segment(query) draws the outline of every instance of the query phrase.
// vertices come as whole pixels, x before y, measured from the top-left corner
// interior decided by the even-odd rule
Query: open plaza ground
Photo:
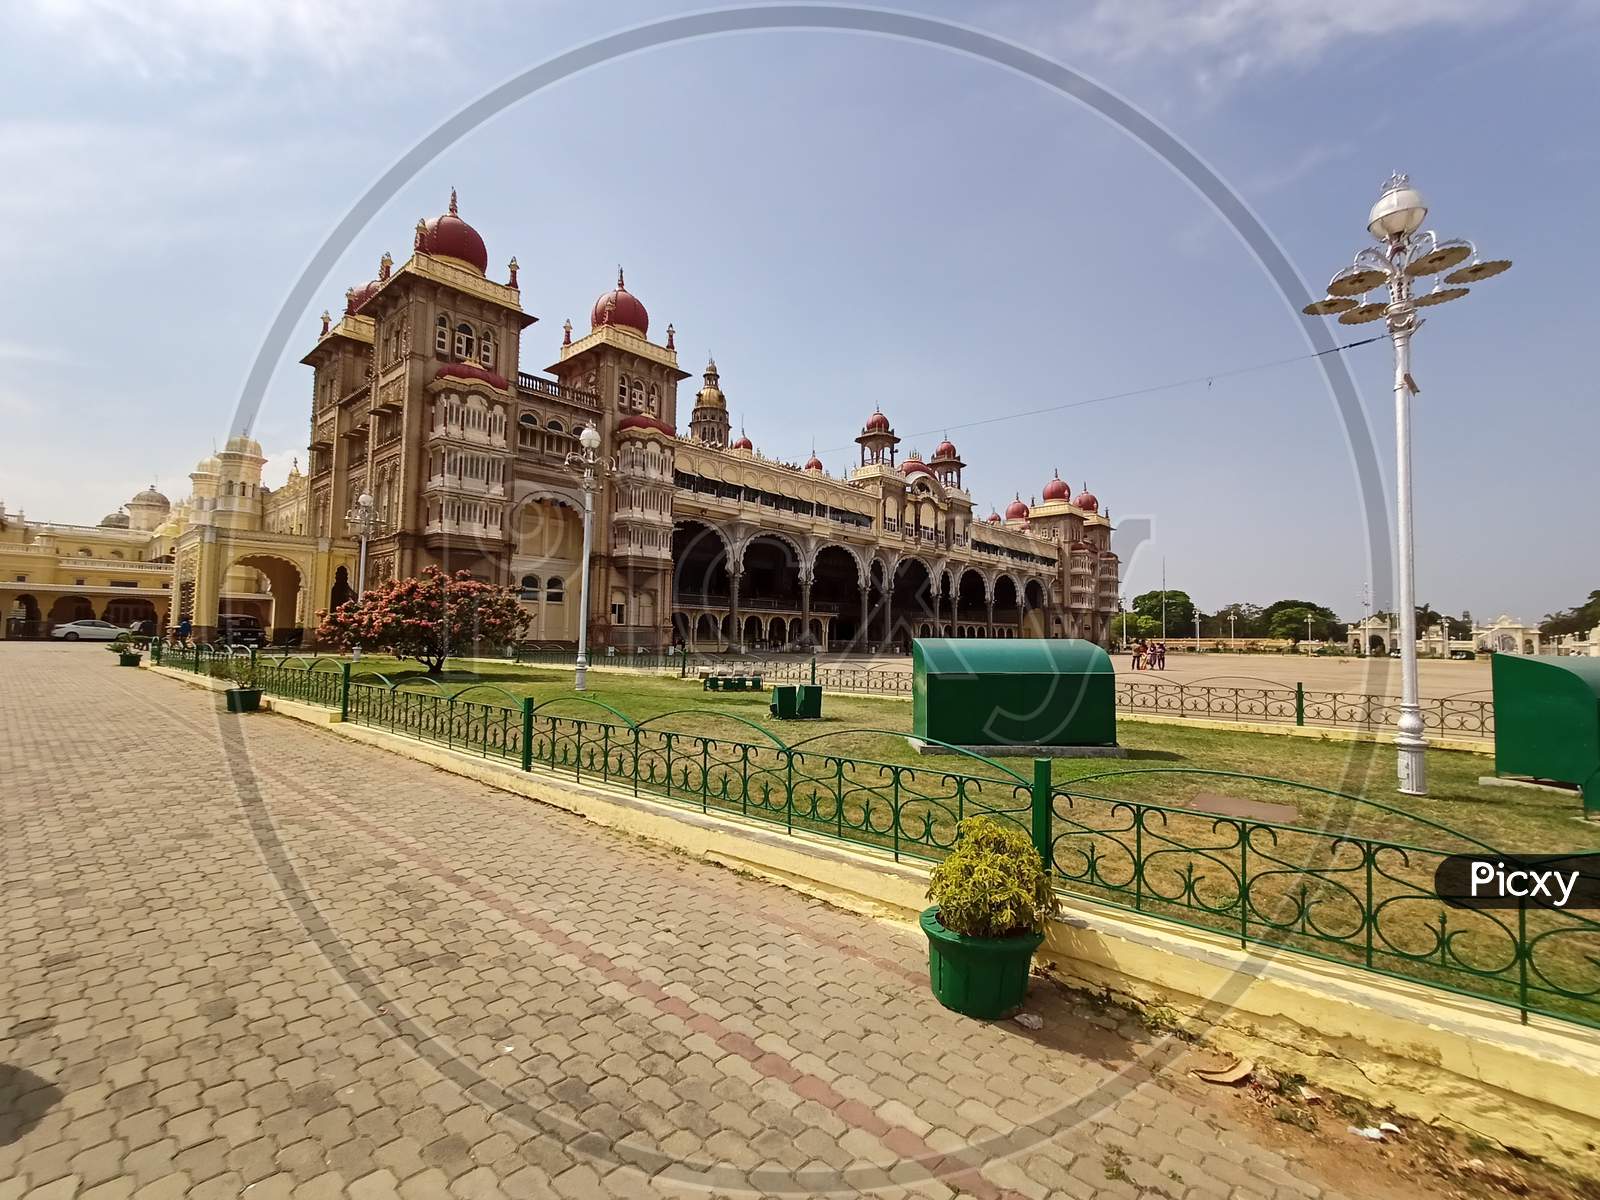
[[[571,816],[284,719],[224,714],[217,695],[142,671],[122,671],[88,648],[7,646],[0,675],[6,910],[0,916],[0,1097],[0,1194],[7,1197],[797,1195],[1216,1197],[1443,1196],[1450,1189],[1344,1137],[1345,1115],[1330,1116],[1327,1136],[1262,1117],[1238,1094],[1194,1082],[1188,1048],[1037,980],[1029,1004],[1044,1028],[972,1023],[943,1010],[927,992],[925,950],[911,930],[835,911],[798,895],[595,827]]]

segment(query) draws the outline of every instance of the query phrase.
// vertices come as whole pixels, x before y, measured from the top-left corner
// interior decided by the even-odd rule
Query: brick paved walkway
[[[1160,1069],[1158,1046],[1091,1026],[1048,984],[1033,989],[1045,1030],[966,1022],[931,1000],[919,937],[588,825],[577,818],[276,717],[219,714],[220,697],[144,672],[119,669],[96,647],[8,645],[0,649],[0,1199],[84,1197],[847,1195],[1209,1197],[1322,1195],[1309,1173],[1215,1115],[1193,1085]]]

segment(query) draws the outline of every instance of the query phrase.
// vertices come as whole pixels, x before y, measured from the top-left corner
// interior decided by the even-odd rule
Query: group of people
[[[1140,639],[1132,648],[1131,666],[1133,670],[1163,670],[1165,666],[1166,648],[1164,642],[1150,642]]]

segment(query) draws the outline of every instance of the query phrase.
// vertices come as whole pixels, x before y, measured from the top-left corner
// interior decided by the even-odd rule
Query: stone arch
[[[825,539],[817,542],[811,547],[809,555],[804,561],[806,573],[814,579],[817,564],[823,552],[831,548],[843,552],[855,566],[858,584],[865,585],[868,574],[868,566],[859,548],[837,539]]]
[[[8,602],[6,611],[2,614],[5,621],[7,638],[28,638],[38,636],[44,632],[41,623],[41,612],[37,598],[32,593],[24,593],[14,597]]]
[[[236,556],[228,565],[227,571],[240,566],[251,568],[265,577],[272,604],[269,639],[273,642],[287,642],[297,637],[304,638],[305,587],[312,574],[309,565],[288,557],[269,552],[247,551]],[[225,598],[219,597],[218,613],[231,611]]]
[[[740,593],[742,602],[757,607],[800,610],[802,603],[803,558],[796,540],[786,535],[763,531],[744,539],[739,548],[742,579]]]

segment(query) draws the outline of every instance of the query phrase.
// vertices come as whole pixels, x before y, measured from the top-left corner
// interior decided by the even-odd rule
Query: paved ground
[[[1396,696],[1400,695],[1400,661],[1387,658],[1343,659],[1328,657],[1258,654],[1173,653],[1169,654],[1166,670],[1138,676],[1161,682],[1214,684],[1218,686],[1260,686],[1291,687],[1299,681],[1308,689]],[[1491,699],[1490,661],[1487,656],[1473,661],[1419,659],[1419,692],[1425,698],[1455,697]],[[908,656],[830,656],[844,663],[910,672],[910,660]],[[1112,655],[1119,676],[1133,677],[1128,654],[1118,652]]]
[[[276,717],[228,717],[214,695],[142,671],[120,670],[97,648],[22,644],[0,650],[0,1164],[0,1197],[600,1196],[822,1194],[1024,1196],[1319,1197],[1324,1182],[1224,1116],[1131,1025],[1035,984],[1044,1031],[963,1021],[932,1002],[916,936],[589,826],[575,818]]]

